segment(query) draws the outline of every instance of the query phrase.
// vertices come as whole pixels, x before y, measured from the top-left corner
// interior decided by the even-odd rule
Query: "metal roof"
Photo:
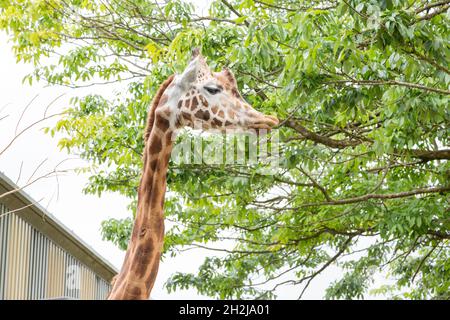
[[[49,238],[62,248],[71,254],[77,259],[107,281],[111,281],[112,277],[118,273],[118,270],[108,261],[104,258],[53,215],[44,208],[0,171],[0,195],[8,192],[12,192],[0,198],[0,203],[2,203],[10,210],[19,210],[15,213]]]

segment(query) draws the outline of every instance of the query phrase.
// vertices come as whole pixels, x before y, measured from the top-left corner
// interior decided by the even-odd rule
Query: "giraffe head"
[[[220,72],[212,72],[203,57],[198,50],[194,50],[192,60],[182,74],[176,76],[173,83],[179,92],[176,99],[176,118],[177,127],[189,126],[194,128],[209,129],[247,131],[253,129],[264,129],[268,130],[278,124],[278,118],[267,115],[257,111],[243,99],[238,90],[235,77],[229,69],[225,69]]]

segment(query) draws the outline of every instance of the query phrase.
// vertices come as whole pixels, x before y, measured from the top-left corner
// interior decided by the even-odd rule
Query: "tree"
[[[212,67],[230,66],[246,99],[257,108],[282,119],[279,129],[283,162],[277,174],[270,176],[258,174],[257,168],[247,165],[236,166],[186,165],[172,166],[168,178],[169,195],[165,207],[167,219],[176,223],[166,236],[165,255],[176,255],[180,247],[199,247],[222,252],[220,256],[206,259],[196,274],[176,273],[166,285],[169,291],[192,286],[203,294],[221,298],[244,297],[274,298],[275,290],[284,285],[298,285],[300,297],[315,278],[332,265],[345,269],[344,277],[329,285],[326,298],[361,298],[370,291],[375,269],[390,274],[395,284],[378,288],[375,292],[398,298],[449,298],[450,272],[449,157],[449,15],[450,1],[349,0],[345,1],[289,1],[257,0],[213,1],[206,16],[197,15],[192,5],[179,1],[52,0],[30,1],[0,1],[0,27],[10,34],[18,60],[36,64],[35,72],[28,77],[27,81],[44,80],[52,84],[75,87],[122,81],[128,87],[113,99],[90,95],[75,99],[66,116],[50,131],[66,133],[59,146],[78,153],[96,167],[84,192],[101,195],[105,190],[119,192],[130,198],[130,214],[134,206],[141,165],[142,135],[147,108],[159,84],[171,74],[183,70],[193,46],[200,46]],[[103,235],[122,248],[126,247],[133,219],[104,221]],[[220,240],[231,240],[234,244],[232,251],[213,245]],[[46,64],[44,57],[60,56],[55,64]]]

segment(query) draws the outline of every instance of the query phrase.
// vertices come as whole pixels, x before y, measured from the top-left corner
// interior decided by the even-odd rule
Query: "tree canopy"
[[[165,284],[168,290],[195,288],[202,294],[222,298],[274,298],[279,287],[296,284],[300,297],[316,277],[332,266],[340,266],[344,273],[326,289],[325,298],[361,298],[372,292],[395,298],[449,298],[450,272],[449,158],[450,91],[449,48],[449,1],[380,0],[314,1],[277,0],[217,0],[210,3],[207,13],[199,14],[192,4],[183,1],[113,0],[0,0],[0,28],[8,32],[18,61],[33,63],[36,70],[24,80],[75,87],[122,82],[125,89],[112,99],[95,94],[77,97],[51,133],[59,132],[65,135],[58,144],[90,162],[95,167],[84,192],[100,195],[106,191],[118,192],[130,198],[130,219],[103,222],[103,236],[125,250],[129,238],[140,175],[144,125],[149,104],[159,85],[171,74],[182,71],[194,46],[199,46],[213,69],[228,66],[235,73],[241,93],[256,109],[278,116],[282,161],[276,175],[261,175],[255,166],[191,164],[171,165],[164,215],[174,225],[166,234],[164,256],[177,255],[180,249],[203,248],[218,254],[206,259],[196,273],[177,273]],[[393,282],[373,289],[375,271],[388,275]],[[231,245],[224,249],[221,240]]]

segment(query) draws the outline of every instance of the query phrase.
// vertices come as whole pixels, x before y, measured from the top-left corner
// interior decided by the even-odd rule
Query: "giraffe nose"
[[[264,129],[269,130],[277,125],[278,125],[279,121],[277,117],[269,115],[265,115],[261,113],[257,112],[257,113],[253,115],[250,119],[249,124],[249,128],[254,129]]]
[[[272,127],[273,127],[279,124],[279,119],[276,117],[271,115],[267,115],[265,116],[268,120],[273,122]]]

